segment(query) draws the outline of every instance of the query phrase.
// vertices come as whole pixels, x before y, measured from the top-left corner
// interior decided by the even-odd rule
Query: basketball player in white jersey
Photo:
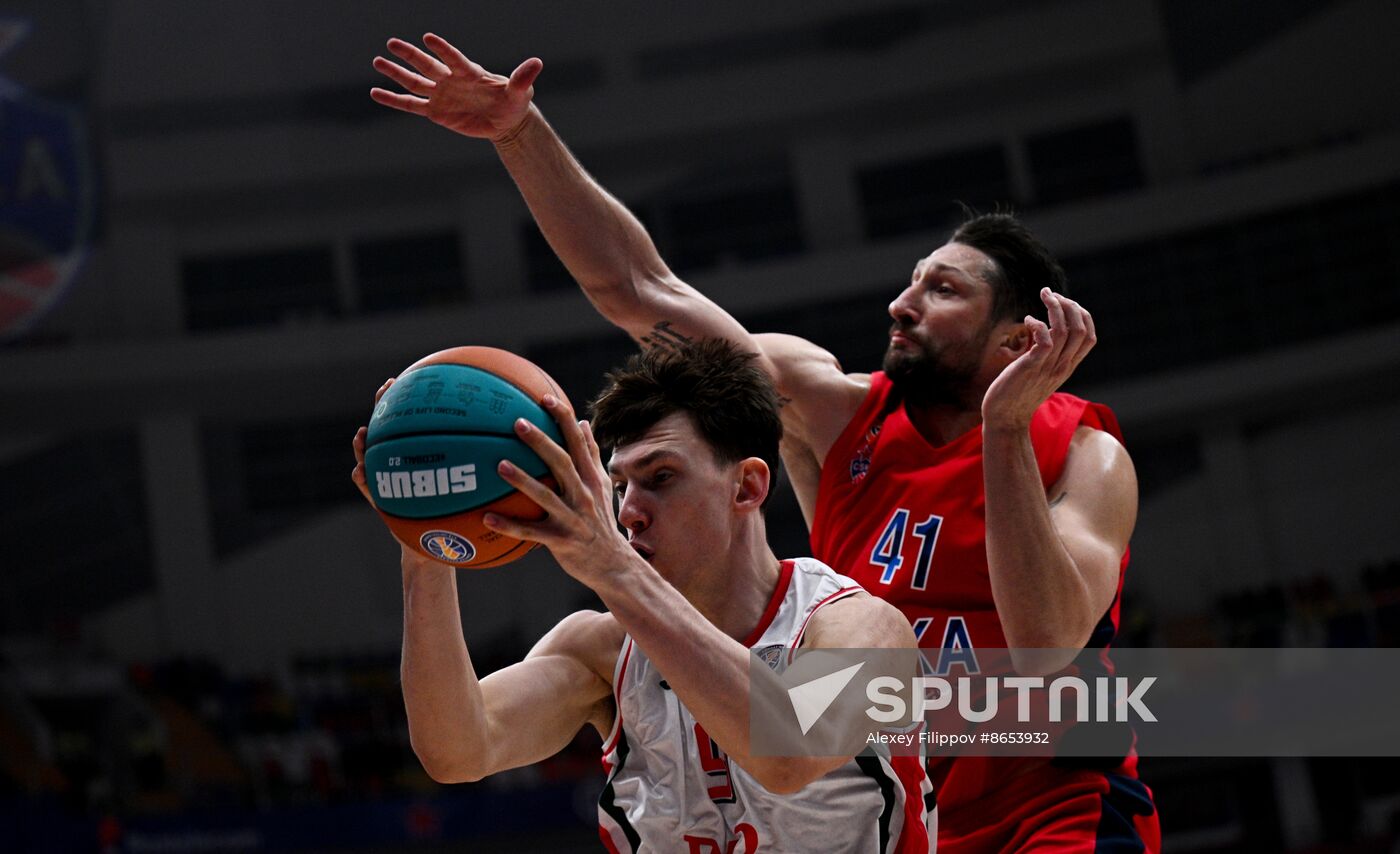
[[[499,473],[549,512],[540,523],[488,516],[489,528],[547,545],[564,570],[599,594],[609,611],[572,613],[541,639],[523,661],[478,680],[463,638],[455,569],[402,550],[405,627],[402,680],[413,748],[431,777],[441,782],[470,781],[551,756],[588,723],[603,736],[608,782],[599,803],[600,836],[608,851],[677,851],[692,854],[754,854],[758,852],[901,852],[929,850],[924,798],[930,789],[918,756],[772,757],[750,751],[750,650],[756,648],[915,648],[913,633],[899,611],[813,559],[779,560],[767,544],[763,511],[777,472],[781,426],[771,381],[735,346],[716,340],[674,351],[658,350],[637,356],[609,376],[608,386],[593,404],[594,423],[579,422],[559,400],[545,398],[567,441],[563,448],[521,419],[516,433],[548,463],[559,493],[502,461]],[[365,493],[362,432],[356,435],[354,481]],[[605,469],[598,443],[613,450]]]

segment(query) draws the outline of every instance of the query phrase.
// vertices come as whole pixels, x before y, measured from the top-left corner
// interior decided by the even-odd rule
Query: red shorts
[[[1067,770],[1048,765],[1012,779],[992,793],[974,802],[939,807],[938,854],[983,854],[987,852],[1085,852],[1089,854],[1159,853],[1161,829],[1149,789],[1138,779],[1121,774],[1087,770]]]

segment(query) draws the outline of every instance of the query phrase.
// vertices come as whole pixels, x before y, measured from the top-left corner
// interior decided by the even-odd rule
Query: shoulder
[[[1071,437],[1062,480],[1072,477],[1089,478],[1107,484],[1120,483],[1125,486],[1130,485],[1136,492],[1136,477],[1132,460],[1123,444],[1112,434],[1104,430],[1086,425],[1079,425]]]
[[[1096,426],[1081,423],[1075,430],[1071,439],[1071,452],[1077,452],[1081,451],[1106,455],[1128,457],[1127,452],[1122,442],[1111,433]]]
[[[1104,404],[1082,398],[1070,393],[1060,391],[1052,394],[1037,408],[1033,422],[1033,429],[1068,436],[1083,427],[1094,428],[1121,440],[1121,429],[1116,415],[1110,407]]]
[[[526,658],[555,655],[565,656],[577,660],[611,686],[614,667],[626,633],[611,613],[588,610],[580,610],[567,616],[537,642]]]
[[[907,620],[901,612],[888,602],[862,591],[833,602],[818,609],[812,616],[802,646],[812,648],[915,648],[917,641]]]

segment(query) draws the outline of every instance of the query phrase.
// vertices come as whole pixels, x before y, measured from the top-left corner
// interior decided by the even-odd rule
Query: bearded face
[[[966,405],[976,396],[974,391],[984,349],[991,331],[991,324],[986,324],[967,340],[953,342],[932,340],[928,332],[906,318],[895,319],[890,331],[891,339],[884,356],[882,368],[905,400],[918,405]]]
[[[992,308],[995,294],[991,279],[995,271],[994,263],[981,251],[962,244],[948,242],[917,263],[909,283],[888,306],[893,323],[882,367],[907,402],[917,405],[951,405],[966,409],[980,407],[979,379],[983,379],[983,364],[994,328]]]

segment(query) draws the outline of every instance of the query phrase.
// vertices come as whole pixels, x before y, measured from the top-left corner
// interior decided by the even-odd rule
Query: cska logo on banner
[[[14,81],[0,75],[0,340],[12,338],[29,328],[55,304],[75,278],[86,256],[94,212],[93,170],[84,122],[77,108],[31,94]],[[0,19],[0,56],[26,35],[28,24]]]

